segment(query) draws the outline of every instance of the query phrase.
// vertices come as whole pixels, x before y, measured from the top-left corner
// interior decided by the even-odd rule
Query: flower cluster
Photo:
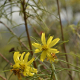
[[[36,43],[35,42],[32,44],[36,49],[34,53],[37,53],[42,52],[40,59],[42,62],[43,62],[46,57],[51,61],[54,61],[56,58],[55,53],[59,53],[60,52],[56,49],[52,48],[53,46],[57,44],[60,39],[58,38],[57,38],[53,40],[52,41],[53,37],[54,36],[50,36],[48,40],[46,42],[45,33],[42,33],[41,40],[42,44]],[[54,53],[54,57],[53,55]]]
[[[36,69],[32,67],[31,66],[31,65],[35,58],[33,58],[29,61],[28,62],[28,58],[30,54],[29,52],[25,55],[25,52],[24,51],[21,55],[19,52],[15,52],[13,57],[15,64],[13,65],[11,70],[13,71],[15,75],[18,75],[19,80],[21,78],[21,74],[24,76],[33,76],[35,72],[36,73],[37,73],[37,69]],[[56,49],[52,47],[57,44],[60,39],[58,38],[57,38],[53,40],[52,41],[53,37],[54,36],[50,36],[46,42],[45,33],[42,33],[41,40],[42,44],[36,43],[34,42],[32,45],[36,48],[34,53],[37,53],[42,52],[40,59],[42,62],[43,62],[46,57],[48,61],[49,59],[51,63],[52,60],[54,63],[55,58],[56,60],[57,58],[55,54],[60,52]],[[24,54],[25,56],[24,58]]]
[[[14,53],[14,56],[13,56],[14,62],[16,63],[12,66],[12,69],[11,69],[14,72],[15,75],[18,75],[19,80],[21,78],[21,73],[23,76],[33,76],[34,75],[34,73],[37,73],[37,69],[33,68],[30,66],[31,64],[34,61],[34,58],[31,59],[29,62],[28,59],[30,53],[29,52],[25,55],[25,52],[24,52],[21,54],[19,52],[16,52]],[[26,56],[24,57],[24,55]],[[23,58],[24,57],[24,58]]]

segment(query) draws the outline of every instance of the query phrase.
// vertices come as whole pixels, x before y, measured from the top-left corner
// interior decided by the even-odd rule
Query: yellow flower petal
[[[40,48],[41,46],[42,45],[34,42],[32,45],[36,48]]]
[[[17,63],[13,65],[13,68],[17,69],[15,68],[20,68],[20,67],[19,63]]]
[[[32,67],[30,71],[34,73],[37,73],[37,69],[33,68]]]
[[[44,46],[46,44],[45,33],[42,33],[41,40]]]
[[[50,48],[49,51],[51,53],[58,53],[60,52],[56,49]]]
[[[26,76],[27,76],[26,72],[23,72],[23,75]]]
[[[23,57],[25,53],[24,51],[21,55],[20,60],[23,61]]]
[[[25,76],[33,76],[35,72],[32,72],[32,67],[28,66],[27,67],[24,71],[23,74]]]
[[[55,54],[53,55],[52,56],[49,52],[47,55],[47,58],[51,61],[49,62],[53,61],[54,63],[55,59],[56,59],[58,58],[54,55],[56,54],[54,53],[51,54]]]
[[[14,61],[15,63],[20,61],[19,58],[19,57],[22,55],[18,53],[20,52],[15,52],[13,56]]]
[[[27,62],[27,65],[29,65],[33,62],[35,58],[32,58],[31,60]]]
[[[46,53],[47,55],[46,51],[43,51],[41,55],[40,60],[43,62],[46,57]]]
[[[51,47],[57,44],[60,39],[58,38],[54,39],[49,45],[49,47]]]
[[[51,35],[50,37],[47,41],[47,46],[50,44],[53,38]]]
[[[34,73],[30,73],[27,75],[32,76],[34,75]]]
[[[29,51],[25,56],[24,61],[24,63],[27,63],[29,55],[30,55]]]
[[[31,73],[37,73],[37,69],[30,67],[29,70]]]
[[[34,53],[38,53],[42,51],[40,49],[36,49]]]

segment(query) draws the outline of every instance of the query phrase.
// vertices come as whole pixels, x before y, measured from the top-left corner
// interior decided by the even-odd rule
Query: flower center
[[[23,70],[24,72],[25,66],[23,63],[22,65],[20,65],[21,70]]]
[[[20,73],[21,75],[20,69],[11,69],[11,72],[12,70],[14,74],[17,75],[19,80],[21,80],[21,76]]]
[[[42,50],[48,50],[48,49],[47,45],[42,45]]]

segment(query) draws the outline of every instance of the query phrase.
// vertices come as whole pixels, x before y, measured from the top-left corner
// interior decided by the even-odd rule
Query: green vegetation
[[[80,0],[4,0],[0,1],[0,80],[20,80],[18,72],[16,74],[12,68],[14,67],[12,67],[15,63],[13,57],[15,52],[23,53],[24,52],[30,52],[29,61],[34,57],[35,57],[35,60],[31,62],[28,68],[36,68],[38,72],[32,76],[24,76],[23,73],[25,71],[25,73],[29,74],[26,70],[22,69],[20,61],[21,63],[25,65],[24,61],[21,61],[21,56],[16,56],[20,59],[18,63],[18,65],[21,67],[17,68],[22,72],[20,75],[22,80],[80,80],[80,46],[80,16],[79,18],[80,13],[79,10],[80,12],[79,6],[80,8]],[[52,37],[54,37],[53,40],[56,40],[52,42]],[[45,45],[45,43],[48,39],[48,41]],[[41,37],[42,35],[43,33],[43,37]],[[45,53],[46,55],[46,56],[44,55]],[[33,70],[29,71],[30,72]],[[50,44],[49,42],[50,40]],[[33,47],[32,45],[33,43]]]

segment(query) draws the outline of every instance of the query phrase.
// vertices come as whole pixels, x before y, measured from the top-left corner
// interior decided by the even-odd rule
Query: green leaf
[[[15,36],[14,36],[10,37],[10,39],[8,41],[9,44],[10,42]]]

